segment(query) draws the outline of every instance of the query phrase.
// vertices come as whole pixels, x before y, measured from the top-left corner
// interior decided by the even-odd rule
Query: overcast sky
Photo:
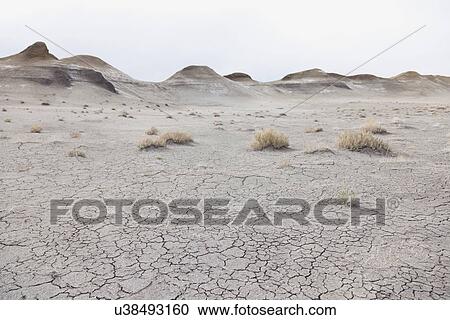
[[[421,73],[450,75],[450,1],[439,0],[417,1],[379,0],[375,1],[341,0],[292,1],[236,0],[176,0],[155,1],[147,0],[99,0],[56,1],[52,0],[29,1],[16,0],[3,2],[0,17],[0,57],[18,52],[31,43],[43,40],[25,28],[25,23],[36,29],[70,51],[79,54],[91,54],[99,57],[137,79],[153,81],[162,81],[178,70],[190,64],[208,65],[221,74],[242,71],[261,81],[276,80],[289,73],[317,67],[330,72],[345,73],[422,25],[427,27],[356,72],[371,73],[383,76],[391,76],[407,70],[416,70]],[[67,53],[48,43],[52,53],[59,57],[66,57]]]

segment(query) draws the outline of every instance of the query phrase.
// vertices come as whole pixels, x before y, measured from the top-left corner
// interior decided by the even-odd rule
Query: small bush
[[[41,126],[37,124],[33,124],[30,131],[32,133],[40,133],[42,132],[42,128]]]
[[[86,158],[86,153],[81,150],[76,148],[72,150],[68,153],[69,158],[70,157],[79,157]]]
[[[286,160],[281,161],[278,167],[278,168],[283,169],[289,168],[293,168],[293,164],[292,166],[290,162],[288,159],[284,159]]]
[[[372,119],[369,119],[361,128],[363,132],[366,132],[374,134],[386,134],[388,133],[387,130],[382,127],[377,122]]]
[[[10,123],[13,121],[11,119],[7,118],[3,120],[5,121],[3,122]]]
[[[72,132],[71,131],[70,136],[71,138],[76,139],[80,138],[81,135],[80,132],[76,131]]]
[[[391,149],[389,145],[382,140],[365,131],[359,132],[350,132],[348,131],[341,134],[338,139],[338,147],[342,149],[346,149],[352,151],[360,152],[369,151],[385,155],[391,154]]]
[[[157,128],[153,127],[149,128],[151,129],[146,130],[146,135],[157,135],[159,131],[158,130]]]
[[[153,148],[159,148],[166,147],[166,141],[160,138],[155,139],[149,138],[145,138],[139,142],[138,147],[141,150],[145,150]]]
[[[313,127],[305,129],[305,133],[313,133],[322,132],[323,130],[323,128],[319,127]]]
[[[353,198],[355,198],[355,193],[352,191],[347,189],[343,189],[337,193],[336,198],[340,200],[340,204],[350,206]]]
[[[267,148],[280,149],[289,147],[288,137],[281,133],[276,130],[269,128],[270,129],[265,129],[256,133],[255,132],[254,140],[251,144],[251,149],[259,151]]]
[[[166,144],[174,143],[175,144],[188,144],[192,142],[193,142],[192,135],[188,133],[177,131],[173,132],[168,132],[161,135],[160,139]]]

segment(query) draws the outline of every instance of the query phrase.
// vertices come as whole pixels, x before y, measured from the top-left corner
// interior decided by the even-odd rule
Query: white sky
[[[262,0],[167,0],[163,1],[139,0],[90,0],[66,1],[42,0],[38,1],[4,0],[1,5],[0,20],[0,57],[18,52],[33,42],[43,40],[25,28],[28,24],[75,54],[91,54],[99,57],[137,79],[153,81],[161,81],[185,66],[193,64],[208,65],[221,74],[242,71],[261,81],[277,80],[288,73],[317,67],[329,72],[345,73],[422,25],[427,24],[426,28],[361,69],[356,73],[372,73],[384,76],[391,76],[407,70],[416,70],[421,73],[450,75],[450,1],[439,0],[417,1],[378,0],[374,1],[340,0],[295,1],[281,0],[266,1]],[[48,43],[52,53],[59,57],[66,57],[66,53]]]

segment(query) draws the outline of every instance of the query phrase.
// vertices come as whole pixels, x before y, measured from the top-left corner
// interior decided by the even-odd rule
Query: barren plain
[[[190,66],[159,84],[137,81],[95,57],[83,56],[60,60],[50,54],[44,43],[37,43],[17,55],[0,60],[0,299],[206,299],[450,299],[450,77],[426,76],[411,72],[387,79],[364,74],[345,78],[316,69],[295,73],[277,81],[261,83],[242,73],[224,77],[205,66]],[[132,216],[130,206],[124,207],[122,224],[117,224],[110,206],[106,220],[95,224],[78,223],[69,212],[51,223],[50,200],[55,199],[158,199],[167,203],[179,198],[200,199],[196,206],[203,214],[205,199],[220,198],[229,200],[224,217],[234,219],[250,199],[258,204],[270,222],[263,225],[232,224],[206,225],[203,218],[189,226],[172,224],[173,212],[158,225],[139,224]],[[374,208],[376,198],[386,199],[385,224],[379,225],[372,216],[362,217],[359,224],[326,225],[314,219],[314,207],[320,200],[335,197],[358,197],[366,207]],[[369,119],[377,123],[388,133],[373,135],[390,145],[393,154],[382,155],[366,150],[356,152],[338,148],[338,136],[347,130],[359,131]],[[169,144],[165,147],[139,151],[138,145],[152,126],[160,133],[179,131],[191,134],[193,142],[183,145]],[[275,205],[279,198],[305,199],[311,206],[306,225],[287,218],[281,226],[274,223],[275,211],[296,209]],[[255,133],[264,128],[273,128],[289,138],[289,148],[254,151],[250,146]],[[350,208],[345,204],[326,208],[326,217],[350,217]],[[324,91],[286,113],[289,109],[325,87]]]

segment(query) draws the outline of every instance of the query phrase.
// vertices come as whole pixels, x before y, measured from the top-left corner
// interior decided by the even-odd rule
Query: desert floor
[[[0,299],[95,298],[178,299],[222,298],[273,299],[350,299],[354,298],[427,299],[450,299],[450,104],[431,99],[378,99],[338,98],[325,95],[307,102],[284,117],[275,118],[289,103],[238,103],[234,105],[171,105],[162,107],[172,118],[145,103],[130,99],[89,102],[87,106],[75,99],[49,97],[50,106],[43,106],[38,98],[24,97],[23,101],[3,96],[0,105]],[[272,222],[277,198],[303,198],[311,204],[310,225],[301,225],[289,220],[282,226],[206,226],[201,223],[189,226],[171,225],[171,215],[159,226],[141,225],[132,219],[129,207],[124,208],[123,225],[114,225],[110,206],[104,223],[89,225],[78,224],[69,212],[50,225],[50,199],[78,199],[160,199],[167,203],[176,198],[202,198],[198,206],[203,212],[203,198],[229,198],[229,216],[234,218],[248,199],[256,199]],[[377,225],[372,217],[363,217],[360,225],[325,226],[314,219],[313,207],[319,200],[344,194],[351,194],[360,198],[366,207],[375,207],[375,198],[387,198],[385,225]],[[346,129],[357,130],[369,117],[377,120],[390,134],[378,136],[391,145],[397,156],[391,157],[341,150],[336,147],[337,136]],[[162,132],[178,130],[191,133],[195,142],[189,145],[171,145],[164,149],[141,151],[136,146],[152,125]],[[272,127],[288,135],[291,148],[281,151],[252,151],[249,146],[256,129]],[[327,209],[328,216],[349,216],[349,207],[341,206]],[[87,157],[68,157],[73,148],[83,151]],[[42,133],[30,133],[33,123],[42,126]],[[305,133],[307,127],[322,127],[323,132]],[[323,147],[329,148],[329,152],[305,153]]]

